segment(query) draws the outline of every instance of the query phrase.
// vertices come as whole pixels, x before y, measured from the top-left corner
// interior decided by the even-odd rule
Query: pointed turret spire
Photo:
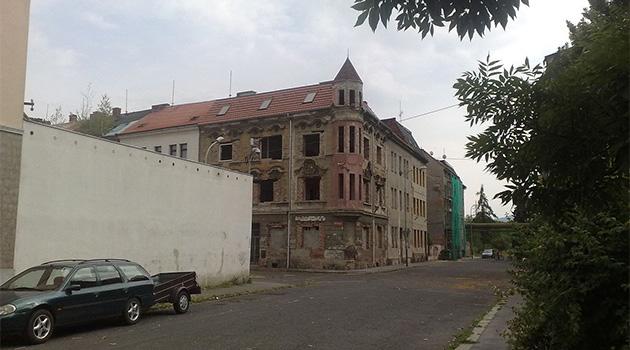
[[[338,81],[351,81],[362,82],[362,81],[354,67],[351,62],[349,58],[347,58],[339,71],[333,81],[337,82]]]

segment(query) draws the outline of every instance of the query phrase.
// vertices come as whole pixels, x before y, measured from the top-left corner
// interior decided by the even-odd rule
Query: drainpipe
[[[289,152],[288,173],[288,194],[289,200],[288,200],[287,223],[287,234],[286,269],[290,269],[290,235],[292,227],[291,222],[292,198],[292,190],[293,156],[293,141],[292,122],[292,118],[287,114],[289,121]]]

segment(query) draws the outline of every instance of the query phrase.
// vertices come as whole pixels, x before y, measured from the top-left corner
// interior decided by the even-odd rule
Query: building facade
[[[466,244],[464,220],[465,216],[464,207],[464,194],[465,186],[451,165],[445,160],[437,160],[429,156],[427,166],[429,186],[427,196],[429,204],[428,212],[429,254],[429,259],[445,258],[456,259],[466,255]]]
[[[398,124],[393,128],[379,119],[363,99],[363,83],[350,60],[346,61],[333,80],[305,86],[262,93],[251,91],[240,92],[234,97],[184,105],[168,106],[139,120],[118,134],[120,141],[142,146],[160,143],[156,135],[172,134],[182,138],[184,129],[198,130],[198,142],[195,156],[199,161],[254,175],[251,252],[251,263],[271,267],[342,269],[361,268],[426,260],[428,253],[426,209],[426,182],[421,182],[421,172],[426,161],[410,132]],[[396,154],[395,163],[390,163],[390,154]]]

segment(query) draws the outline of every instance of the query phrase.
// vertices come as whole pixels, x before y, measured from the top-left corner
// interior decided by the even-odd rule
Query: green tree
[[[531,67],[528,60],[520,67],[505,67],[498,61],[480,62],[478,71],[465,73],[454,85],[460,104],[467,107],[467,122],[487,126],[483,132],[469,137],[467,156],[488,161],[487,169],[500,179],[508,181],[507,189],[496,196],[506,203],[512,202],[516,205],[515,220],[530,223],[514,237],[515,268],[513,272],[514,283],[526,301],[509,327],[514,349],[628,349],[629,321],[628,295],[629,289],[628,245],[629,141],[629,46],[630,18],[627,0],[607,1],[593,0],[578,25],[568,23],[571,43],[548,57],[546,69],[539,65]]]
[[[477,223],[491,223],[496,221],[497,217],[490,206],[487,198],[484,191],[483,185],[481,185],[480,191],[476,193],[478,194],[478,199],[475,205],[475,215],[472,222]]]
[[[429,32],[432,36],[436,27],[443,27],[447,25],[450,32],[455,27],[458,35],[462,40],[467,34],[471,40],[475,33],[482,37],[486,29],[490,30],[492,25],[496,26],[500,25],[505,29],[509,19],[514,19],[521,3],[528,5],[529,0],[469,0],[465,1],[455,0],[356,0],[352,8],[360,12],[355,26],[361,26],[367,19],[369,25],[374,32],[378,26],[379,20],[386,28],[394,10],[399,14],[394,18],[397,23],[398,30],[406,30],[412,28],[420,33],[423,39]]]
[[[103,114],[103,115],[110,116],[112,115],[112,108],[111,101],[107,94],[103,94],[99,103],[97,107],[97,111]]]

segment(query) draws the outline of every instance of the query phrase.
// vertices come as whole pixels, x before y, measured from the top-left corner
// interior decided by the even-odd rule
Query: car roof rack
[[[41,264],[42,265],[58,263],[63,262],[75,262],[78,264],[82,264],[90,262],[100,262],[98,261],[107,262],[119,261],[126,262],[130,262],[130,261],[126,259],[112,258],[101,258],[97,259],[63,259],[48,261]]]
[[[100,262],[98,261],[107,262],[121,261],[124,262],[130,262],[130,260],[117,258],[99,258],[97,259],[87,259],[80,262],[80,264],[91,262]]]
[[[76,262],[80,263],[86,260],[82,259],[59,259],[57,260],[53,260],[42,263],[41,265],[45,265],[50,264],[62,262]]]

